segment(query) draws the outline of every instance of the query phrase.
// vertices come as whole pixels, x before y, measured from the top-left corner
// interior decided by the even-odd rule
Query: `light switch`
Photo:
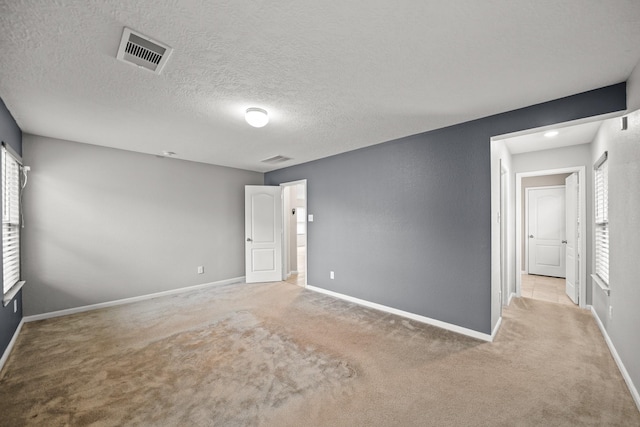
[[[313,216],[313,214],[309,214],[308,217],[308,222],[312,222],[314,221]]]

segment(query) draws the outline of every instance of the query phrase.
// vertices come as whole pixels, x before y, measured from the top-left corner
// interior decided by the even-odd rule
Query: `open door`
[[[565,189],[561,187],[541,187],[528,189],[528,251],[529,262],[528,269],[529,274],[543,275],[557,277],[565,277],[566,273],[565,260],[565,250],[563,242],[565,238]]]
[[[247,283],[280,281],[282,277],[282,191],[280,186],[245,186],[245,266]]]
[[[578,228],[579,221],[578,206],[578,173],[573,173],[565,179],[566,201],[566,206],[565,210],[566,216],[566,237],[565,241],[566,261],[566,292],[570,299],[576,304],[578,304],[579,285],[578,287],[579,270],[578,241],[579,237]]]

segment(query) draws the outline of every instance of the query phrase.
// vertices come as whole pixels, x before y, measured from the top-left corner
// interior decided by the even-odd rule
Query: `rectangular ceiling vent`
[[[292,160],[292,158],[280,155],[278,155],[262,160],[261,162],[272,164],[280,163]]]
[[[160,75],[160,73],[167,61],[173,49],[166,45],[125,27],[123,33],[117,55],[117,59],[148,70]]]

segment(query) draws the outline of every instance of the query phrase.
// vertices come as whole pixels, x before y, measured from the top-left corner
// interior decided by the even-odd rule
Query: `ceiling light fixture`
[[[556,136],[560,133],[558,131],[554,130],[550,131],[549,131],[545,133],[544,132],[544,137],[549,138],[551,138]]]
[[[258,128],[263,127],[268,123],[269,119],[268,114],[266,110],[259,108],[253,107],[247,109],[245,115],[245,119],[249,125],[253,126]]]

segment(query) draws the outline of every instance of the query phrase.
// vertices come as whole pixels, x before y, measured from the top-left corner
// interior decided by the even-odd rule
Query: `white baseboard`
[[[592,314],[596,321],[614,359],[626,383],[639,411],[640,411],[640,395],[631,378],[606,330],[593,306],[589,306]]]
[[[485,341],[492,342],[494,334],[490,335],[449,323],[419,315],[390,307],[353,297],[313,286],[307,285],[306,289],[321,293],[367,307],[397,315],[444,329]],[[500,320],[494,329],[495,334],[500,324]]]
[[[14,346],[18,336],[24,323],[24,319],[22,319],[19,324],[14,333],[0,360],[0,370],[1,372]]]
[[[498,320],[494,328],[490,337],[490,341],[492,342],[497,334],[501,325],[503,319],[501,315]]]
[[[508,300],[507,306],[509,306],[511,303],[513,298],[518,296],[515,294],[517,293],[511,293]]]
[[[204,288],[242,282],[246,279],[244,276],[240,277],[213,282],[197,285],[175,289],[134,297],[83,306],[77,307],[45,313],[27,316],[22,317],[24,322],[30,322],[69,315],[98,309],[127,304],[150,299],[187,292]]]

